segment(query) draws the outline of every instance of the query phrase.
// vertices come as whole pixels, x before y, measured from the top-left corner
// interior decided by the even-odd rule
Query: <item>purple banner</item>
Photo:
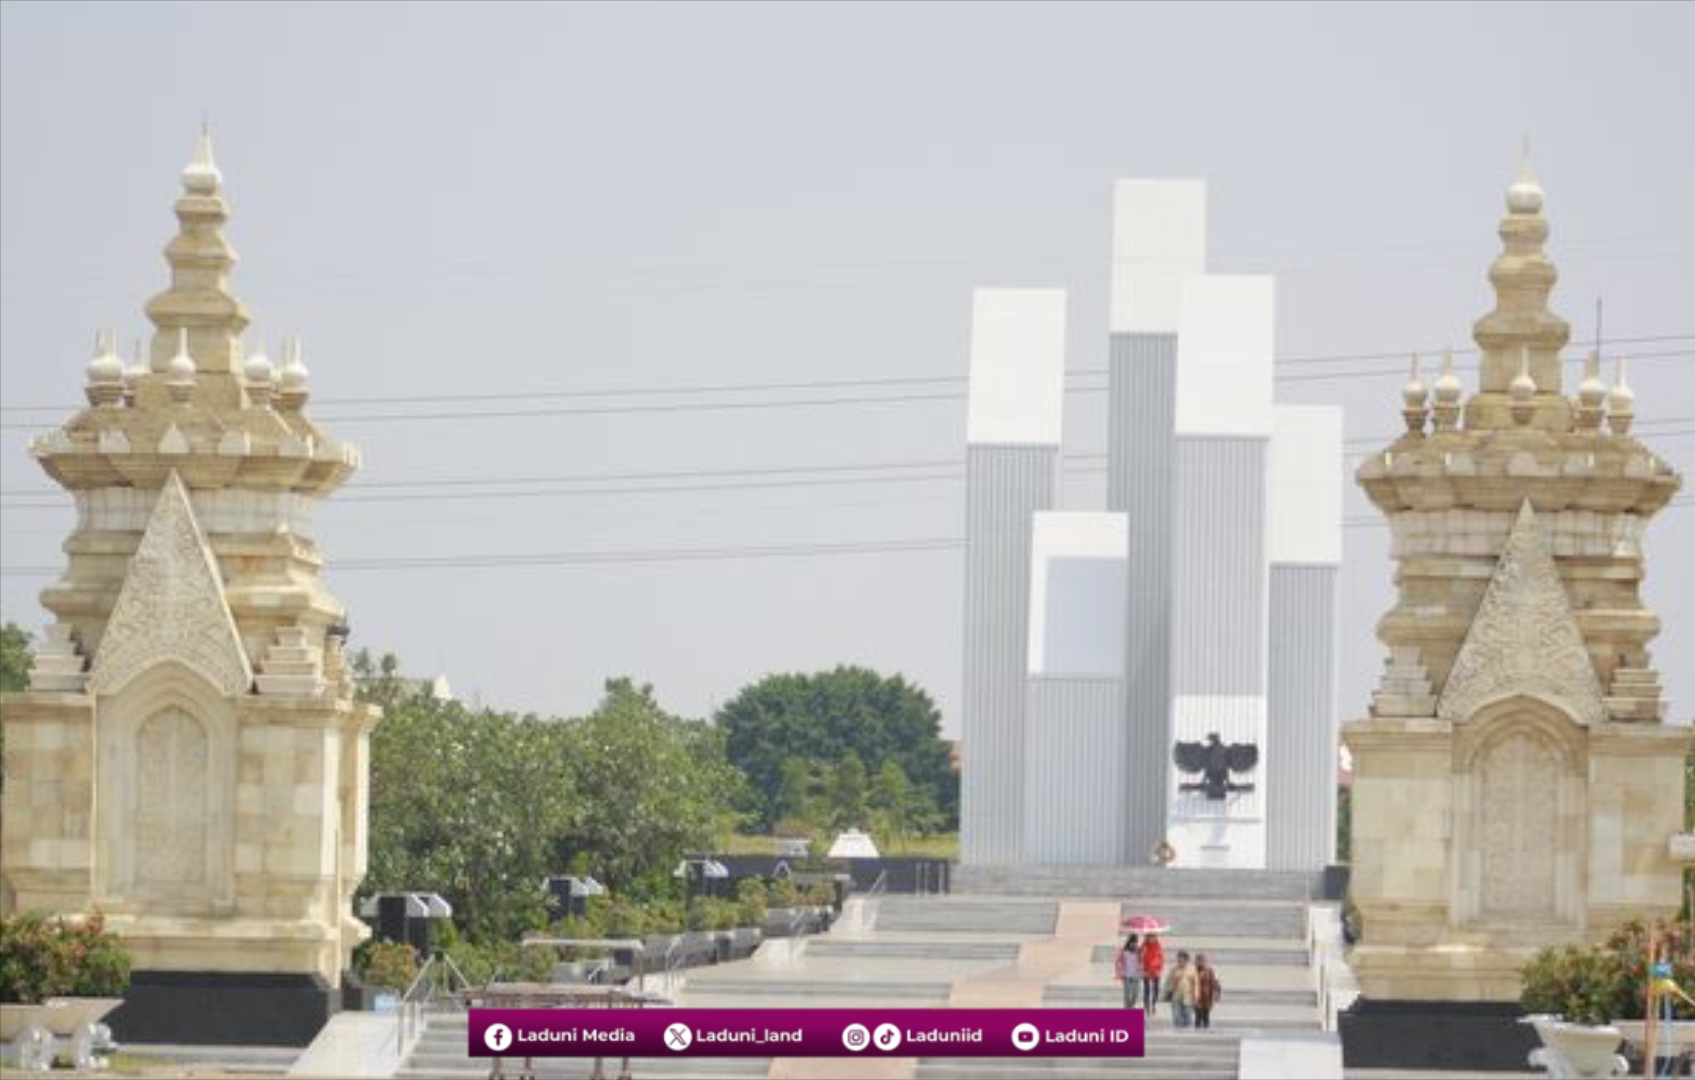
[[[1142,1057],[1144,1052],[1143,1013],[1139,1010],[1058,1009],[866,1009],[471,1009],[468,1028],[471,1057],[667,1057],[828,1057],[861,1056],[926,1057]]]

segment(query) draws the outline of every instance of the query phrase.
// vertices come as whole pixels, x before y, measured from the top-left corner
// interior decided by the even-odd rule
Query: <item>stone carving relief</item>
[[[245,694],[252,683],[251,669],[227,604],[216,563],[200,532],[185,488],[173,472],[163,487],[101,641],[90,681],[90,690],[103,694],[114,694],[138,674],[159,663],[173,660],[197,672],[225,695]]]
[[[207,805],[209,758],[208,738],[202,725],[182,711],[168,710],[149,718],[136,734],[136,776],[134,828],[137,884],[145,888],[175,889],[204,886],[207,880]]]
[[[1605,720],[1601,689],[1589,659],[1556,566],[1544,546],[1530,502],[1524,502],[1496,570],[1445,685],[1438,704],[1438,719],[1463,722],[1486,704],[1514,694],[1533,695],[1557,704],[1583,724],[1599,724]]]
[[[1559,822],[1558,794],[1561,775],[1559,750],[1533,731],[1520,730],[1505,737],[1488,749],[1478,763],[1480,795],[1477,814],[1481,860],[1488,872],[1482,875],[1481,915],[1490,920],[1556,917]]]

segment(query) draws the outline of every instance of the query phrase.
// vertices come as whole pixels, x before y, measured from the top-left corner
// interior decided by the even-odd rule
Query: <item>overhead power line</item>
[[[505,419],[527,416],[624,415],[657,412],[741,410],[751,408],[809,407],[956,400],[964,397],[967,374],[928,376],[895,376],[842,379],[562,390],[546,389],[484,393],[389,396],[360,396],[318,399],[316,406],[331,410],[342,406],[460,404],[471,402],[533,401],[667,397],[751,393],[802,393],[818,391],[914,387],[956,387],[940,393],[909,393],[835,397],[783,398],[744,402],[670,402],[653,405],[614,404],[566,410],[483,410],[468,412],[318,415],[322,422],[383,422],[405,419],[453,420],[482,418]],[[1283,357],[1276,360],[1277,368],[1362,361],[1393,360],[1403,362],[1415,351],[1434,357],[1440,350],[1423,350]],[[1280,371],[1274,376],[1279,382],[1388,377],[1399,373],[1397,368],[1288,374]],[[1695,341],[1695,332],[1606,339],[1609,346]],[[70,413],[80,405],[0,405],[3,413]],[[1695,349],[1678,349],[1634,353],[1627,358],[1633,362],[1695,355]],[[1105,366],[1068,371],[1071,380],[1097,379],[1110,374]],[[17,421],[0,424],[0,429],[14,430],[51,426]],[[1076,385],[1067,388],[1072,393],[1096,393],[1106,389],[1100,386]],[[1456,356],[1476,355],[1476,348],[1453,349]],[[1573,348],[1594,343],[1574,341]]]
[[[556,567],[698,562],[954,552],[965,549],[965,541],[957,536],[844,542],[745,546],[708,546],[681,548],[468,554],[432,556],[397,556],[337,559],[330,567],[332,572],[435,571],[454,569],[532,569]],[[61,568],[46,566],[0,567],[0,577],[48,577],[61,573]],[[1379,517],[1343,519],[1342,528],[1381,527],[1387,523]],[[1667,509],[1695,506],[1695,497],[1685,496],[1668,502]]]

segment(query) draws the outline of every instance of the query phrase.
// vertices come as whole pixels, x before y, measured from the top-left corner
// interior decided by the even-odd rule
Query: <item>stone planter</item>
[[[1530,1064],[1545,1069],[1550,1077],[1579,1078],[1625,1076],[1628,1072],[1628,1064],[1616,1051],[1625,1038],[1619,1028],[1611,1025],[1597,1026],[1569,1023],[1551,1016],[1533,1016],[1526,1019],[1533,1024],[1543,1044],[1543,1049],[1531,1053]]]
[[[30,1027],[45,1027],[45,1016],[46,1006],[39,1004],[0,1004],[0,1042],[9,1044],[23,1031]]]

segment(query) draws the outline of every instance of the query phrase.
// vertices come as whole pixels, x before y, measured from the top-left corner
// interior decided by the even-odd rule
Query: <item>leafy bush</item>
[[[404,992],[418,975],[421,966],[418,951],[410,944],[392,941],[373,941],[362,946],[356,959],[356,969],[362,982],[367,986]]]
[[[82,920],[50,919],[32,912],[0,917],[0,1002],[32,1004],[57,996],[120,997],[129,986],[131,961],[127,950],[116,936],[106,931],[104,917],[98,912]]]
[[[1681,986],[1695,985],[1695,926],[1686,920],[1656,925],[1652,930],[1636,919],[1615,929],[1602,944],[1557,946],[1543,949],[1523,971],[1521,1002],[1528,1012],[1557,1014],[1574,1023],[1601,1024],[1616,1020],[1641,1020],[1646,1012],[1645,993],[1649,956],[1655,943],[1672,966],[1672,978]],[[1687,1018],[1691,1012],[1679,1001],[1677,1015]]]

